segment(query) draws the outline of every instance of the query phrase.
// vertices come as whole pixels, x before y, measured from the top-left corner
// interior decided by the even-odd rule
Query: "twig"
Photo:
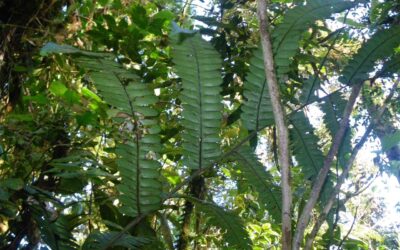
[[[331,147],[328,154],[325,158],[323,166],[320,171],[313,186],[309,199],[304,207],[298,222],[294,239],[293,246],[293,250],[300,249],[301,243],[304,236],[305,229],[307,226],[312,213],[311,212],[318,200],[320,193],[328,175],[331,165],[335,156],[338,152],[340,146],[344,137],[347,128],[349,123],[349,119],[355,105],[358,96],[362,87],[362,83],[358,83],[353,86],[351,94],[346,106],[338,131],[335,136]]]
[[[353,221],[347,233],[343,238],[339,244],[337,249],[343,249],[341,248],[344,242],[348,237],[353,229],[354,226],[357,218],[358,210],[359,207],[357,205],[355,212]]]
[[[292,198],[290,178],[290,161],[288,128],[285,121],[285,114],[283,106],[281,102],[279,88],[275,70],[271,40],[269,32],[269,23],[267,11],[268,7],[265,0],[257,0],[257,13],[260,25],[261,44],[263,49],[263,56],[265,73],[276,125],[279,152],[278,153],[278,158],[281,171],[282,201],[282,250],[289,250],[291,247],[292,234],[291,229],[291,208]]]
[[[364,134],[360,140],[354,148],[350,158],[347,163],[344,170],[340,176],[334,189],[328,201],[313,228],[307,240],[306,244],[305,249],[311,249],[313,241],[321,226],[325,220],[333,205],[336,195],[339,193],[341,186],[344,182],[359,151],[367,139],[377,121],[383,115],[386,110],[386,104],[392,99],[398,85],[400,81],[397,81],[393,86],[390,93],[385,100],[383,105],[379,111],[378,109],[377,115],[375,121],[371,121],[370,125],[367,128]],[[366,187],[352,196],[353,197],[359,194],[369,187],[372,182],[370,182]]]

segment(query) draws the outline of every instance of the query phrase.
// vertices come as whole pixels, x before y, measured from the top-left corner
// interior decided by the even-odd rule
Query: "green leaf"
[[[12,190],[19,190],[23,188],[24,186],[24,181],[22,179],[18,178],[10,178],[3,180],[0,182],[0,186],[8,188]]]
[[[320,107],[324,114],[323,116],[323,120],[328,129],[329,134],[333,140],[338,130],[340,125],[340,121],[343,116],[343,114],[347,101],[343,97],[340,92],[335,92],[323,98]],[[351,139],[351,131],[349,128],[346,132],[338,153],[338,157],[339,163],[341,167],[345,167],[346,163],[346,155],[351,152],[352,148]]]
[[[247,146],[242,146],[239,150],[235,151],[233,158],[237,161],[237,168],[240,169],[244,177],[248,180],[249,185],[253,186],[258,193],[259,197],[261,203],[266,206],[267,210],[274,220],[279,223],[281,222],[281,192],[279,187],[273,181],[273,177],[268,173],[263,165],[258,161],[251,148]]]
[[[290,146],[293,154],[295,156],[296,160],[300,166],[305,178],[310,180],[314,180],[323,165],[324,157],[318,145],[319,139],[314,133],[314,129],[311,125],[308,119],[303,112],[299,111],[290,116],[290,124],[293,126],[290,130],[290,136],[291,142]]]
[[[226,210],[212,203],[205,202],[191,197],[185,197],[195,204],[196,208],[200,211],[204,213],[209,218],[208,223],[214,226],[223,230],[223,236],[224,240],[228,243],[228,249],[252,249],[251,246],[252,242],[239,216],[230,211],[226,211]]]
[[[159,179],[160,175],[160,163],[149,157],[149,156],[156,148],[159,143],[159,139],[157,136],[158,144],[145,139],[156,135],[149,135],[140,140],[136,140],[122,144],[117,145],[116,150],[118,157],[117,163],[121,178],[122,178],[121,182],[117,187],[120,194],[119,199],[122,204],[119,209],[124,214],[135,217],[143,213],[157,210],[161,204],[161,191],[162,185]]]
[[[44,105],[49,103],[49,101],[47,97],[43,94],[37,94],[39,95],[29,96],[23,96],[23,100],[26,101],[30,101],[34,102],[38,104]]]
[[[93,250],[104,249],[104,247],[108,245],[110,241],[118,235],[119,235],[119,232],[110,231],[108,232],[101,232],[95,231],[90,234],[86,239],[82,247],[83,250]],[[135,237],[125,233],[113,244],[108,247],[122,247],[128,249],[142,249],[141,247],[149,243],[150,241],[149,239],[141,237]]]
[[[283,22],[278,25],[272,32],[274,57],[277,73],[277,77],[280,78],[290,70],[291,58],[296,55],[302,34],[308,30],[311,24],[320,19],[324,19],[330,17],[333,13],[337,13],[355,6],[356,2],[341,1],[335,0],[313,0],[304,5],[297,6],[287,11],[283,18]],[[244,84],[244,96],[246,99],[242,108],[243,112],[241,116],[243,123],[248,130],[258,130],[274,123],[272,109],[264,68],[262,48],[260,46],[254,53],[250,63],[249,73]],[[311,90],[312,84],[309,84],[309,90],[307,97]]]
[[[59,81],[56,81],[52,82],[49,89],[51,93],[55,95],[56,96],[63,96],[68,89],[64,84]]]
[[[400,26],[394,25],[395,26],[388,29],[383,29],[379,30],[365,43],[362,46],[353,57],[343,71],[342,75],[339,79],[342,83],[350,85],[357,83],[361,83],[369,78],[369,73],[373,71],[376,61],[382,59],[389,57],[394,54],[394,49],[400,45]]]
[[[302,34],[308,30],[310,26],[317,20],[329,18],[332,14],[341,12],[347,9],[354,7],[359,1],[349,2],[351,1],[337,0],[314,0],[308,1],[306,5],[299,5],[287,11],[284,16],[282,22],[272,31],[274,56],[277,73],[277,77],[280,78],[290,70],[289,66],[291,61],[290,59],[297,53],[299,47],[299,43]]]
[[[399,130],[394,133],[389,135],[389,134],[383,137],[381,141],[382,145],[382,150],[385,152],[392,148],[393,147],[400,144],[400,130]]]
[[[9,193],[4,190],[4,189],[0,187],[0,201],[7,201],[10,195]],[[0,206],[1,208],[1,204]]]
[[[312,77],[304,81],[303,84],[301,91],[301,94],[299,100],[301,104],[305,105],[312,102],[317,100],[318,99],[317,92],[320,86],[320,82],[321,83],[319,78]]]
[[[263,59],[262,54],[262,50],[258,48],[255,52],[250,62],[250,66],[249,73],[246,79],[244,86],[244,96],[246,100],[243,104],[241,118],[245,126],[249,130],[255,130],[257,131],[262,128],[273,124],[274,120],[273,111],[267,84],[265,77]]]
[[[182,91],[180,95],[183,107],[182,118],[183,116],[182,124],[184,128],[182,135],[183,140],[184,164],[192,169],[196,169],[208,166],[217,159],[220,154],[220,140],[219,135],[222,117],[221,111],[222,107],[220,92],[221,76],[219,71],[221,66],[221,60],[219,55],[209,43],[203,40],[199,34],[189,37],[181,41],[180,38],[181,32],[172,36],[173,46],[172,54],[174,63],[179,75],[182,79]]]
[[[158,122],[155,118],[158,114],[154,107],[158,100],[149,86],[140,82],[137,76],[130,71],[124,68],[109,55],[105,56],[101,53],[87,52],[73,48],[56,47],[57,49],[47,49],[46,51],[70,53],[77,54],[75,60],[79,65],[87,70],[95,85],[106,102],[120,110],[122,112],[115,112],[119,121],[125,132],[131,135],[129,138],[124,138],[125,144],[117,144],[116,149],[118,170],[121,178],[121,182],[117,187],[119,194],[118,198],[121,204],[119,208],[122,213],[134,217],[147,212],[157,210],[161,204],[161,194],[160,165],[157,159],[160,148],[160,138],[158,134],[160,130]],[[142,13],[144,9],[137,6],[133,11]],[[86,91],[86,94],[93,96],[90,92]]]
[[[59,45],[55,43],[51,42],[49,42],[41,49],[40,54],[43,56],[47,56],[51,54],[56,54],[60,53],[67,54],[76,54],[89,56],[94,57],[100,57],[109,56],[109,54],[105,53],[98,53],[81,50],[71,46],[67,45]]]

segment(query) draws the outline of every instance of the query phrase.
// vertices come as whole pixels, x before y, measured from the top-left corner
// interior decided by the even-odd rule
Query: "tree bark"
[[[291,208],[292,198],[290,178],[289,140],[288,131],[285,120],[285,114],[283,106],[281,102],[279,88],[275,70],[271,40],[269,32],[269,23],[267,13],[267,4],[265,0],[257,0],[257,12],[260,24],[260,29],[261,43],[263,50],[264,65],[267,83],[273,109],[274,117],[276,125],[279,152],[278,157],[281,173],[282,199],[282,250],[289,250],[291,247],[292,234],[291,233]]]

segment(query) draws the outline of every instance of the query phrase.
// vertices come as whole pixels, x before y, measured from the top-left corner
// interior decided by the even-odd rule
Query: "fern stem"
[[[322,189],[329,172],[332,163],[334,158],[338,152],[340,146],[344,137],[347,128],[349,123],[349,119],[355,105],[358,96],[362,87],[362,83],[357,83],[353,88],[345,109],[338,131],[336,134],[331,147],[328,154],[325,158],[324,163],[322,168],[319,172],[315,182],[312,189],[309,199],[304,207],[302,212],[298,221],[293,243],[293,250],[300,249],[301,244],[303,240],[305,229],[307,226],[312,213],[311,214],[312,210],[317,202]]]
[[[291,247],[291,207],[292,199],[290,177],[289,141],[288,130],[285,120],[285,115],[282,103],[281,104],[279,89],[275,69],[272,46],[269,31],[268,33],[269,23],[267,13],[267,4],[265,0],[257,0],[257,12],[260,24],[260,30],[261,42],[263,49],[264,67],[274,115],[277,131],[279,152],[278,159],[280,164],[281,170],[282,200],[282,250],[289,250]]]

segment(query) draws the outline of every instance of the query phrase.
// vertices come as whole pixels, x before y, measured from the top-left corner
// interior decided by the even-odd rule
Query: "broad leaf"
[[[249,185],[253,186],[258,193],[260,201],[267,209],[267,210],[274,220],[279,223],[281,222],[281,199],[282,201],[280,187],[276,185],[273,181],[273,177],[268,173],[263,165],[258,161],[251,148],[247,146],[243,146],[235,152],[233,158],[238,162],[237,166],[247,180]]]
[[[357,83],[361,83],[369,78],[369,73],[373,71],[376,61],[382,59],[389,57],[394,54],[394,49],[400,45],[400,26],[395,26],[389,29],[383,29],[379,30],[364,44],[362,46],[350,61],[343,71],[340,80],[342,83],[350,85]]]
[[[105,246],[108,246],[109,242],[117,236],[119,235],[119,232],[112,232],[114,231],[106,232],[100,232],[96,231],[91,233],[87,238],[82,246],[82,250],[93,250],[104,249]],[[141,249],[142,246],[150,242],[148,239],[140,237],[136,237],[126,234],[122,234],[119,239],[108,247],[122,247],[128,249]]]
[[[182,80],[182,91],[180,97],[183,106],[182,119],[182,124],[184,128],[182,136],[183,140],[184,164],[192,169],[197,169],[208,166],[220,155],[220,140],[219,135],[222,117],[221,113],[222,107],[220,92],[221,76],[219,71],[221,66],[221,60],[219,55],[209,43],[203,40],[199,34],[184,37],[182,33],[177,33],[171,37],[173,44],[173,60],[178,73]]]
[[[239,216],[218,206],[214,204],[198,200],[198,199],[188,197],[186,198],[195,204],[197,209],[205,214],[209,218],[208,223],[214,226],[223,230],[223,236],[224,240],[228,243],[228,249],[251,249],[251,241],[247,232]]]

